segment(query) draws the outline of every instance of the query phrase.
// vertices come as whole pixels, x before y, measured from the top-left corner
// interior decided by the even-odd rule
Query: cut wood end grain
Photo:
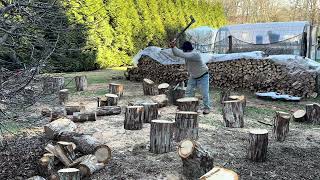
[[[190,140],[186,139],[188,140],[185,140],[181,141],[181,142],[178,149],[178,153],[180,157],[185,158],[186,158],[191,155],[194,149],[195,145],[194,141]]]

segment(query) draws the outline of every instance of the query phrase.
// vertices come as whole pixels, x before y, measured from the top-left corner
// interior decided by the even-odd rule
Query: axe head
[[[190,15],[191,23],[194,23],[195,21],[195,20],[192,15]]]

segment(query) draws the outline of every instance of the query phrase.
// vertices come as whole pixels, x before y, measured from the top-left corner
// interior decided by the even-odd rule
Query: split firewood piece
[[[59,145],[55,145],[55,146],[51,144],[48,144],[45,148],[47,151],[55,155],[55,157],[57,157],[65,166],[69,166],[72,162],[72,160],[70,160],[63,150]]]
[[[170,85],[167,83],[163,83],[159,85],[158,86],[158,94],[163,94],[168,95],[168,94],[170,90]]]
[[[74,150],[76,149],[76,145],[72,142],[60,141],[58,141],[57,144],[62,150],[68,158],[69,159],[72,161],[74,160],[76,156]]]
[[[27,179],[28,180],[46,180],[46,179],[40,176],[34,176]]]
[[[198,179],[204,174],[211,170],[213,167],[213,157],[209,151],[205,149],[197,142],[192,140],[187,139],[182,141],[181,142],[178,148],[178,153],[181,159],[182,159],[183,167],[183,173],[187,178],[192,179]]]
[[[306,111],[304,110],[298,110],[294,112],[293,115],[293,120],[297,122],[302,122],[306,121]]]
[[[167,106],[169,102],[168,96],[164,94],[159,94],[161,95],[152,96],[151,99],[153,102],[157,103],[159,108],[161,108]]]
[[[197,98],[193,97],[184,97],[186,98],[182,98],[177,100],[178,110],[181,111],[192,111],[197,112],[199,103],[199,100]]]
[[[249,131],[249,138],[248,155],[248,159],[250,159],[252,161],[258,162],[262,162],[266,161],[267,157],[268,138],[268,131],[264,129],[255,129]]]
[[[315,124],[320,124],[320,104],[316,103],[312,104],[306,104],[306,114],[307,122],[309,122]]]
[[[143,104],[142,102],[143,110],[143,122],[146,123],[150,123],[152,119],[153,120],[158,118],[158,104],[156,103],[152,103],[144,102]]]
[[[171,103],[175,105],[179,105],[178,104],[177,100],[185,97],[185,93],[186,89],[185,87],[178,87],[174,89],[173,89],[171,93],[171,98],[169,97],[170,104]]]
[[[222,107],[222,111],[224,122],[226,127],[236,128],[240,128],[244,127],[244,119],[243,121],[244,116],[243,101],[239,100],[235,100],[231,101],[225,101],[222,103],[223,109]]]
[[[59,179],[60,180],[80,180],[81,178],[80,170],[75,168],[64,168],[66,169],[61,169],[58,171]]]
[[[51,115],[51,110],[48,108],[43,108],[41,111],[41,115],[45,117],[50,117]]]
[[[81,122],[92,121],[96,121],[97,117],[97,116],[95,111],[91,111],[93,112],[85,111],[87,112],[77,112],[73,113],[72,121],[75,122]]]
[[[100,97],[99,107],[102,106],[116,106],[118,103],[118,99],[119,99],[118,95],[114,94],[105,94],[105,96],[101,98]]]
[[[196,112],[188,111],[180,111],[176,113],[175,120],[175,140],[176,142],[180,142],[181,140],[188,139],[197,140],[198,138],[199,123],[198,122],[198,115]]]
[[[150,151],[154,153],[159,154],[168,152],[172,151],[173,147],[173,140],[174,126],[174,122],[169,121],[165,120],[153,120],[151,121],[150,138]]]
[[[121,113],[121,107],[119,106],[100,106],[102,107],[98,107],[96,111],[96,115],[99,116],[105,116],[112,115],[116,115]]]
[[[83,91],[87,89],[87,77],[85,76],[76,76],[75,78],[76,90],[79,91]]]
[[[93,173],[98,171],[104,168],[107,165],[104,163],[98,162],[97,157],[93,155],[90,155],[80,163],[79,166],[78,166],[81,173],[81,176],[86,177],[87,177],[93,174]]]
[[[124,91],[124,86],[121,84],[114,83],[110,83],[109,86],[109,93],[117,95],[120,100],[123,95]]]
[[[200,177],[200,180],[239,180],[239,178],[238,174],[231,170],[219,167],[214,167],[213,169],[208,172],[204,175]]]
[[[64,133],[60,135],[59,140],[61,141],[65,141],[72,142],[76,144],[78,150],[84,154],[91,154],[95,155],[99,163],[100,162],[107,163],[111,158],[111,150],[107,145],[100,142],[95,138],[89,135],[80,134],[76,133]]]
[[[81,112],[85,111],[85,106],[83,105],[78,105],[80,106],[76,105],[69,105],[65,106],[65,107],[67,115],[73,115],[73,113],[77,112]]]
[[[143,89],[144,95],[157,95],[157,89],[155,84],[152,80],[148,79],[144,78],[146,79],[143,79]]]
[[[291,115],[287,113],[278,111],[277,110],[276,115],[274,119],[273,132],[273,134],[274,136],[277,141],[284,141],[289,131],[289,125],[291,117]]]
[[[54,139],[62,133],[65,132],[74,132],[77,127],[75,123],[68,119],[64,118],[60,118],[44,126],[44,130],[45,134],[48,139]]]
[[[144,110],[143,106],[127,106],[125,111],[124,128],[124,129],[129,130],[141,130],[143,126],[143,114]]]
[[[63,89],[59,91],[59,103],[63,105],[68,101],[69,90],[67,89]]]
[[[90,154],[86,155],[80,157],[76,159],[70,164],[69,165],[68,167],[75,167],[79,165],[79,164],[90,156],[92,155]]]
[[[55,155],[51,153],[46,153],[42,156],[43,157],[39,159],[39,171],[41,174],[42,175],[46,177],[50,176],[50,175],[54,174],[54,167]]]
[[[220,93],[220,101],[221,105],[224,101],[228,101],[229,99],[230,94],[230,90],[228,89],[222,89]]]
[[[54,107],[51,112],[50,119],[50,121],[53,121],[60,118],[66,117],[67,114],[66,111],[65,107]]]

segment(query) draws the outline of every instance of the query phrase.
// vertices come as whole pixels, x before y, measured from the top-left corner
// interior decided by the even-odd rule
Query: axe
[[[178,35],[174,38],[173,42],[177,40],[191,25],[196,22],[192,15],[190,17],[191,21]]]

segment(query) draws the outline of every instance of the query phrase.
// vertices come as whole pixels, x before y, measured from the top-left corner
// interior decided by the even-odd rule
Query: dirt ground
[[[208,115],[199,114],[200,123],[199,136],[199,142],[214,155],[214,166],[221,166],[232,170],[239,174],[241,180],[258,180],[262,179],[275,180],[315,180],[320,179],[320,126],[291,122],[289,135],[284,142],[277,142],[273,139],[271,127],[256,121],[261,120],[271,123],[275,110],[287,111],[289,112],[303,107],[308,102],[292,103],[273,102],[260,100],[248,94],[248,106],[245,112],[245,128],[229,128],[223,127],[220,103],[218,104],[218,91],[213,88],[211,94],[214,101],[214,111]],[[168,179],[173,180],[186,179],[182,174],[182,163],[176,151],[163,154],[153,154],[148,151],[149,142],[150,124],[144,124],[143,129],[136,131],[123,130],[124,113],[119,115],[100,117],[94,122],[78,123],[78,131],[83,133],[90,134],[107,144],[112,150],[112,159],[104,169],[92,175],[89,179],[121,180],[130,179]],[[44,152],[43,147],[47,142],[40,132],[19,138],[10,148],[11,150],[1,150],[0,155],[0,179],[21,179],[37,174],[36,161]],[[110,71],[89,72],[89,86],[87,92],[73,92],[70,98],[71,103],[85,102],[87,109],[94,109],[96,105],[96,96],[106,93],[109,82],[118,82],[125,84],[125,95],[119,102],[121,106],[127,105],[129,101],[143,100],[148,101],[149,97],[143,96],[141,83],[112,78],[113,77],[122,75],[122,71]],[[268,158],[266,162],[260,163],[252,162],[246,159],[246,153],[248,141],[248,130],[254,128],[263,128],[269,130]],[[57,102],[56,98],[54,101],[42,101],[33,106],[29,112],[29,116],[40,119],[34,126],[39,128],[49,121],[45,118],[40,118],[40,111],[44,106],[53,107]],[[174,105],[159,109],[160,119],[174,120],[176,109]],[[16,168],[16,175],[7,167]],[[76,74],[67,74],[67,78]],[[238,95],[243,92],[233,92]],[[72,84],[68,88],[73,89]],[[100,74],[102,78],[97,78]]]

